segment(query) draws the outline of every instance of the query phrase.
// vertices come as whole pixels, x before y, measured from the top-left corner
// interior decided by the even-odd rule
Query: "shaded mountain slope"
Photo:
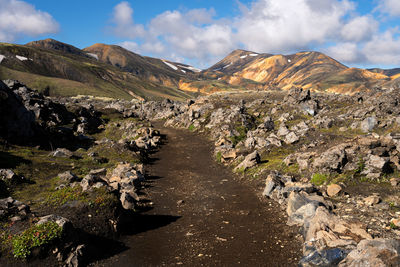
[[[150,79],[145,79],[135,74],[124,71],[119,68],[98,60],[92,55],[87,56],[87,53],[74,47],[52,40],[45,40],[43,41],[34,42],[27,45],[17,45],[2,43],[0,45],[0,55],[2,55],[2,59],[0,63],[0,78],[5,79],[7,78],[18,79],[32,87],[39,90],[50,89],[50,94],[61,95],[74,95],[81,90],[81,94],[89,93],[94,95],[128,99],[133,97],[155,99],[170,97],[174,99],[181,99],[190,97],[185,93],[176,89],[176,86],[169,88]]]

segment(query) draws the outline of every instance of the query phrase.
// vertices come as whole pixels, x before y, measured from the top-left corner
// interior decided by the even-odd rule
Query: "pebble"
[[[374,195],[364,198],[364,201],[366,205],[372,206],[378,204],[381,200],[379,196],[377,195]]]

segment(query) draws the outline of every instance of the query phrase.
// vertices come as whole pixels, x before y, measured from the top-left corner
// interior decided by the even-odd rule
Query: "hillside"
[[[233,86],[240,89],[260,90],[273,89],[281,89],[286,90],[292,88],[293,86],[316,91],[325,91],[337,93],[351,94],[357,92],[368,90],[374,87],[379,86],[391,80],[390,75],[397,72],[376,71],[372,71],[354,68],[350,68],[331,58],[319,52],[302,52],[290,55],[281,55],[261,54],[249,51],[241,50],[235,50],[222,60],[206,70],[202,72],[203,83],[214,84],[214,87],[226,87]],[[205,92],[216,90],[208,89],[196,82],[191,82],[181,83],[180,88],[184,90]]]
[[[293,87],[297,87],[314,91],[351,94],[376,88],[390,88],[398,86],[399,69],[384,70],[380,69],[367,69],[350,68],[323,53],[315,52],[301,52],[289,55],[275,55],[242,50],[235,50],[214,65],[202,71],[191,66],[184,64],[156,58],[142,56],[116,45],[96,44],[82,50],[74,46],[51,39],[29,42],[27,45],[0,44],[0,79],[17,79],[40,91],[49,91],[50,95],[70,96],[80,94],[84,94],[128,99],[132,98],[160,99],[164,98],[179,99],[189,98],[198,94],[209,94],[222,91],[253,90],[287,90]]]
[[[141,76],[123,70],[119,68],[97,60],[95,56],[77,48],[51,39],[41,41],[33,42],[26,45],[19,45],[0,43],[0,55],[2,55],[2,59],[0,63],[0,79],[17,79],[25,83],[32,88],[42,91],[48,88],[51,95],[55,95],[68,96],[80,94],[86,94],[116,98],[122,98],[126,99],[137,98],[159,99],[168,97],[174,99],[182,99],[190,97],[188,94],[176,89],[176,86],[168,87],[159,83],[159,80],[149,79],[145,79]],[[164,79],[175,79],[174,75],[166,73]],[[159,73],[155,68],[154,72]]]

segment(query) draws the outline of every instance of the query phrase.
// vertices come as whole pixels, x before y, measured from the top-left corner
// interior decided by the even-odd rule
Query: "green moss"
[[[196,127],[192,124],[191,124],[188,129],[190,130],[188,131],[195,131],[196,129]]]
[[[317,186],[319,186],[327,182],[328,180],[328,176],[326,174],[316,173],[314,174],[313,175],[311,179],[311,183],[312,183]]]
[[[218,161],[219,163],[222,162],[222,153],[223,152],[219,151],[216,156],[217,163]]]
[[[75,201],[73,200],[82,201],[87,201],[87,194],[83,192],[82,191],[80,187],[76,186],[77,187],[67,187],[48,193],[45,203],[48,205],[55,206],[60,206],[70,201]]]
[[[236,168],[236,172],[242,174],[244,174],[246,170],[244,167],[242,167],[237,169]]]
[[[397,227],[393,222],[390,222],[390,228],[395,230],[399,229],[398,225]]]
[[[352,129],[347,126],[343,126],[344,127],[348,127],[346,129],[346,131],[341,131],[339,130],[342,126],[337,126],[335,125],[330,128],[326,128],[320,129],[318,130],[322,133],[329,134],[337,136],[339,136],[347,138],[352,138],[363,134],[363,132],[359,129]]]
[[[42,224],[33,226],[26,230],[22,233],[13,237],[11,241],[12,243],[12,248],[14,257],[24,259],[30,256],[32,249],[38,247],[48,244],[60,238],[62,234],[62,228],[54,222],[49,222]]]
[[[241,141],[246,139],[247,135],[247,131],[246,127],[242,126],[238,126],[234,128],[239,134],[232,137],[230,137],[230,139],[233,145],[235,146]]]

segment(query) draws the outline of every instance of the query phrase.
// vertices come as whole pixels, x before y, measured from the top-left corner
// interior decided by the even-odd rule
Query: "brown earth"
[[[253,183],[245,183],[229,169],[217,163],[212,157],[212,143],[203,136],[184,130],[158,127],[167,136],[166,143],[153,157],[153,163],[148,166],[149,184],[148,194],[154,203],[153,209],[142,213],[126,230],[127,235],[121,240],[129,247],[124,251],[108,259],[93,263],[92,266],[169,266],[173,265],[196,266],[295,266],[301,256],[301,243],[297,229],[286,226],[286,217],[277,204],[257,197],[260,193],[255,191]]]

